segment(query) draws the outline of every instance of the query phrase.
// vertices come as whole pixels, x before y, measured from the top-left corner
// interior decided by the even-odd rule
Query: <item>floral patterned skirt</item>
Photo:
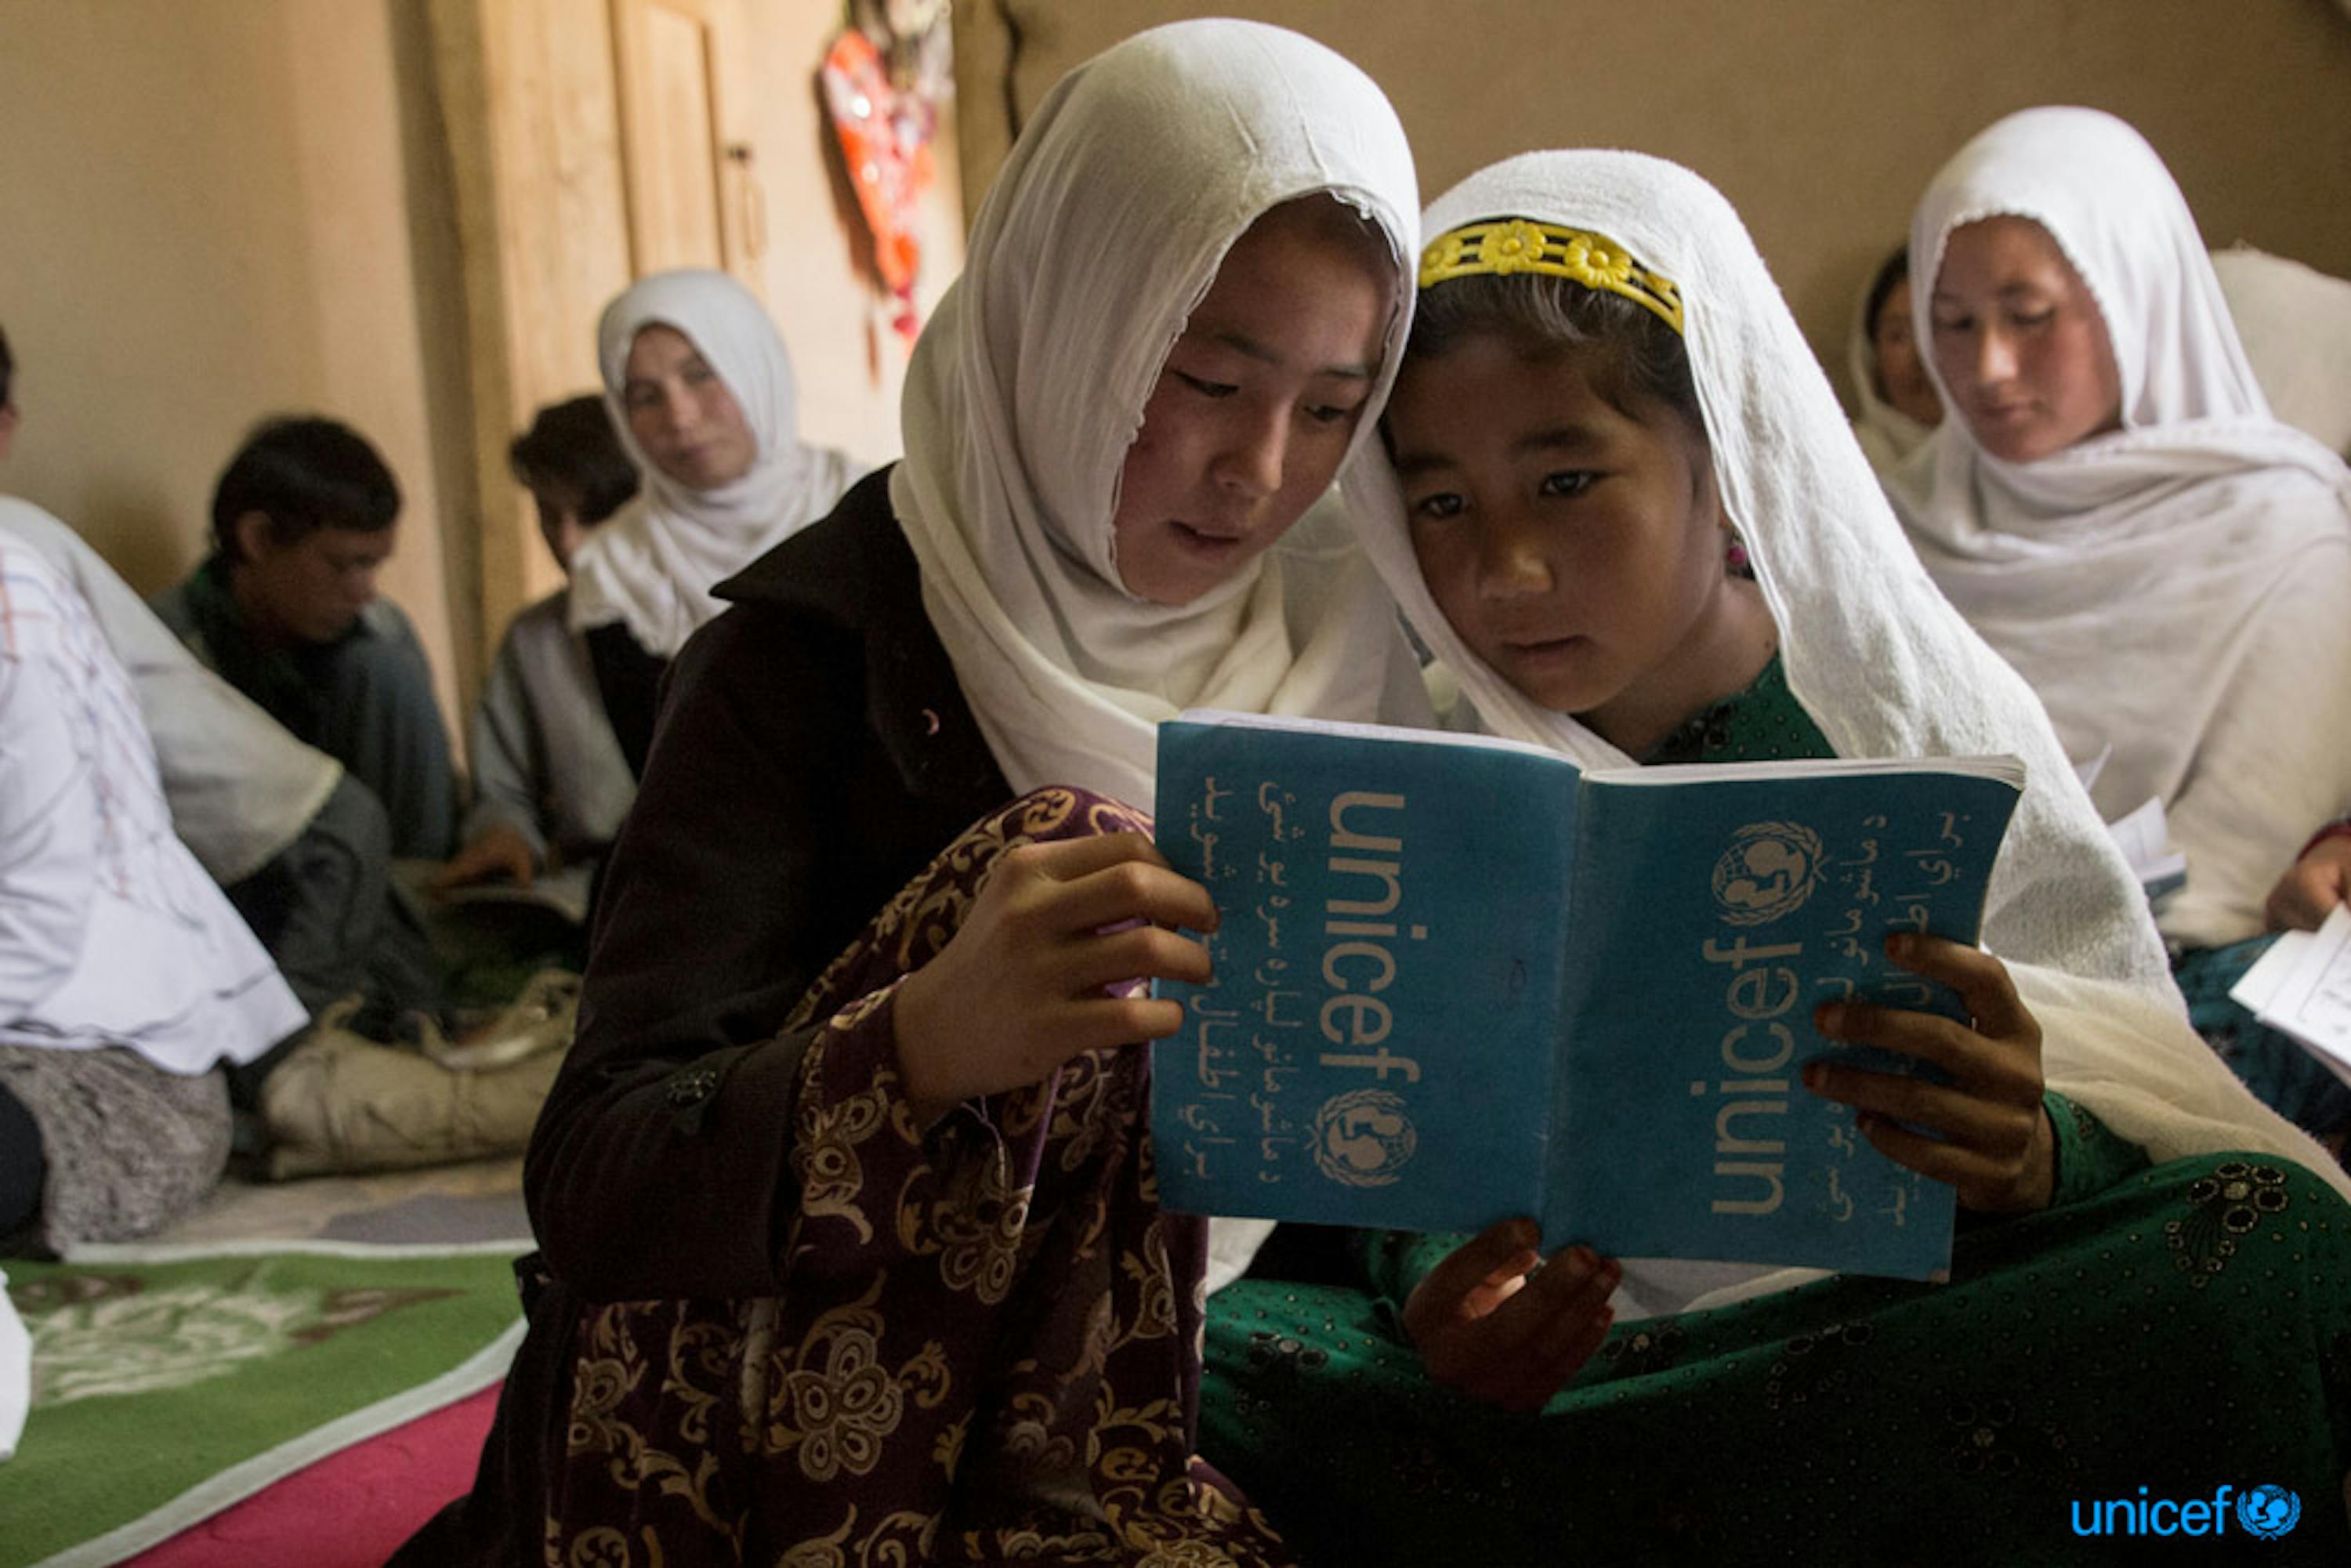
[[[2082,1538],[2073,1510],[2095,1531],[2098,1500],[2207,1500],[2273,1484],[2298,1493],[2300,1522],[2277,1540],[2252,1540],[2233,1513],[2195,1561],[2351,1563],[2343,1485],[2351,1458],[2351,1208],[2316,1176],[2263,1156],[2218,1155],[2144,1170],[2084,1202],[1969,1230],[1958,1240],[1953,1283],[1938,1286],[1844,1277],[1729,1306],[1619,1326],[1581,1375],[1536,1416],[1507,1416],[1429,1385],[1388,1303],[1361,1291],[1245,1280],[1211,1301],[1201,1448],[1263,1508],[1304,1563],[2064,1563],[2142,1559],[2168,1542]]]
[[[802,1066],[791,1159],[802,1201],[780,1239],[789,1293],[770,1299],[584,1304],[550,1281],[500,1412],[511,1497],[473,1499],[475,1538],[502,1544],[462,1549],[428,1530],[399,1563],[540,1561],[556,1568],[695,1568],[704,1564],[833,1565],[1009,1561],[1249,1565],[1289,1560],[1267,1525],[1193,1456],[1206,1230],[1158,1209],[1146,1118],[1149,1052],[1133,1047],[1077,1057],[1042,1084],[967,1103],[925,1131],[897,1090],[890,1010],[896,982],[945,946],[996,860],[1021,843],[1149,828],[1148,819],[1092,795],[1051,789],[1031,794],[973,827],[907,887],[811,988],[787,1029],[826,1019]],[[540,1488],[536,1542],[518,1517]],[[494,1488],[502,1465],[494,1451],[482,1472]]]

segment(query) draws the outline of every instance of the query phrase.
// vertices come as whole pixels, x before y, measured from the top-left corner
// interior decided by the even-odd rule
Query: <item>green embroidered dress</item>
[[[2098,1500],[2210,1500],[2273,1484],[2299,1494],[2300,1523],[2275,1541],[2253,1540],[2231,1509],[2199,1561],[2351,1562],[2341,1484],[2351,1456],[2351,1208],[2317,1176],[2268,1156],[2214,1155],[2155,1167],[2081,1107],[2047,1095],[2059,1163],[2052,1207],[2031,1217],[1962,1217],[1950,1283],[1938,1286],[1844,1276],[1715,1309],[1619,1323],[1587,1367],[1536,1416],[1509,1416],[1429,1384],[1399,1322],[1408,1292],[1461,1238],[1353,1232],[1345,1238],[1353,1280],[1345,1285],[1247,1278],[1210,1300],[1200,1447],[1271,1519],[1308,1564],[1483,1563],[2027,1563],[2143,1558],[2156,1542],[2082,1535],[2120,1519]],[[1789,692],[1776,657],[1746,692],[1689,720],[1647,762],[1717,762],[1830,755],[1826,741]]]

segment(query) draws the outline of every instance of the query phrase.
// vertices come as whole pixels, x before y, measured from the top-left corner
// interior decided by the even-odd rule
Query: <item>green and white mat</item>
[[[0,1568],[116,1563],[318,1459],[501,1379],[523,1332],[510,1263],[528,1243],[414,1246],[272,1241],[204,1245],[88,1247],[65,1264],[7,1263],[8,1291],[32,1338],[31,1410],[16,1457],[0,1466]]]

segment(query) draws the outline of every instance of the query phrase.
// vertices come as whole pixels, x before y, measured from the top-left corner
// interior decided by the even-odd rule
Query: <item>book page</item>
[[[2351,1082],[2351,909],[2338,904],[2314,936],[2298,950],[2293,968],[2258,1018],[2297,1040],[2339,1077]]]
[[[1372,742],[1438,745],[1503,751],[1533,758],[1573,774],[1579,771],[1572,762],[1543,747],[1508,737],[1473,731],[1430,729],[1288,716],[1275,716],[1208,708],[1186,709],[1174,723],[1336,737]]]
[[[2138,807],[2105,826],[2124,858],[2152,902],[2185,884],[2188,870],[2188,857],[2173,849],[2168,839],[2167,814],[2159,797],[2150,797]]]
[[[1810,758],[1783,761],[1655,766],[1596,770],[1588,775],[1596,783],[1663,787],[1747,779],[1792,779],[1944,775],[1991,779],[2022,789],[2026,780],[2023,760],[2009,754],[1959,758]]]
[[[1550,757],[1389,730],[1362,734],[1294,723],[1199,724],[1177,720],[1160,727],[1155,839],[1172,866],[1209,890],[1221,921],[1204,939],[1215,970],[1207,984],[1162,983],[1158,994],[1184,1005],[1184,1027],[1153,1047],[1153,1123],[1163,1201],[1175,1211],[1424,1230],[1471,1230],[1540,1205],[1575,771]]]
[[[1957,997],[1892,963],[1884,944],[1896,931],[1975,941],[1987,885],[2020,792],[1996,770],[1915,766],[1848,769],[1723,768],[1687,788],[1619,787],[1613,773],[1585,778],[1567,1003],[1570,1040],[1552,1191],[1562,1231],[1620,1255],[1698,1258],[1930,1278],[1949,1264],[1953,1189],[1891,1162],[1859,1134],[1852,1109],[1806,1091],[1802,1070],[1816,1057],[1904,1076],[1927,1070],[1913,1057],[1832,1041],[1813,1025],[1820,1003],[1861,1001],[1965,1020]]]

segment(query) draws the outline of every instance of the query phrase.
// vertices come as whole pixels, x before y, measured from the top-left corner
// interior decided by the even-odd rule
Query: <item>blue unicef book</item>
[[[1895,1071],[1917,1070],[1908,1057],[1829,1041],[1810,1022],[1819,1002],[1851,998],[1966,1018],[1957,995],[1891,966],[1882,944],[1896,929],[1975,942],[1991,869],[2024,779],[2016,758],[1650,768],[1584,773],[1557,756],[1506,739],[1198,712],[1159,727],[1156,841],[1171,863],[1211,890],[1220,914],[1209,985],[1161,984],[1186,1009],[1183,1030],[1155,1046],[1153,1121],[1164,1201],[1181,1211],[1412,1230],[1472,1231],[1513,1214],[1538,1219],[1548,1249],[1580,1240],[1608,1255],[1814,1267],[1910,1279],[1941,1278],[1949,1269],[1955,1194],[1880,1155],[1856,1130],[1854,1113],[1802,1088],[1803,1064],[1830,1053]]]

